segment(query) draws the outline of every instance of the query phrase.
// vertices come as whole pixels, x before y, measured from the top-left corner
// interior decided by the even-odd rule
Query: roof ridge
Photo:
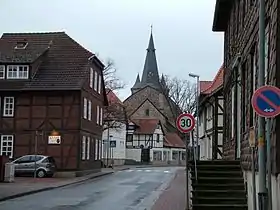
[[[44,34],[66,34],[66,32],[64,31],[53,31],[49,32],[45,31],[47,32],[5,32],[1,34],[10,35],[35,35],[39,34],[37,35]]]

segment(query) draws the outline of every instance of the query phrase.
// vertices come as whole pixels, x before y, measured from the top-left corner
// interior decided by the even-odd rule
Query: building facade
[[[202,160],[221,159],[223,155],[222,153],[223,151],[223,77],[224,69],[222,66],[217,73],[213,81],[200,81],[199,109],[199,131],[200,159]]]
[[[94,54],[84,48],[63,32],[55,32],[53,33],[9,33],[3,34],[0,40],[0,86],[1,108],[0,126],[1,140],[1,155],[7,155],[11,158],[16,158],[23,155],[34,154],[50,155],[55,158],[58,170],[100,170],[102,128],[103,120],[103,108],[107,103],[103,77],[103,70],[104,66]]]
[[[259,52],[258,48],[259,40],[258,36],[259,28],[258,22],[259,16],[259,6],[258,1],[249,0],[241,0],[229,1],[217,0],[213,25],[213,31],[224,32],[224,63],[225,67],[224,78],[224,128],[223,157],[226,159],[239,159],[241,160],[248,191],[248,206],[250,210],[253,209],[252,188],[253,188],[252,173],[252,162],[249,145],[250,131],[257,133],[258,122],[257,117],[251,105],[251,98],[258,85],[258,75],[259,67],[258,60]],[[265,0],[265,84],[280,87],[280,58],[279,60],[280,44],[279,34],[280,18],[279,12],[280,6],[280,2],[276,0]],[[276,140],[280,138],[280,117],[271,119],[271,130],[266,132],[269,132],[272,143],[270,150],[271,154],[271,159],[268,163],[272,165],[272,206],[273,210],[280,210],[280,204],[279,200],[280,192],[280,179],[279,175],[280,169],[280,142]],[[258,171],[256,175],[256,180],[258,180]],[[258,190],[258,182],[256,184]],[[252,144],[253,148],[256,145]]]
[[[104,165],[108,166],[112,164],[113,166],[122,165],[125,163],[126,155],[126,131],[127,125],[126,114],[124,106],[122,102],[114,92],[114,91],[107,89],[107,97],[109,105],[105,109],[104,117],[103,132],[102,138],[103,142],[102,153],[102,158]]]
[[[129,158],[131,153],[135,154],[136,149],[138,156],[134,160],[140,161],[139,157],[142,157],[142,161],[154,160],[153,156],[155,151],[157,153],[156,157],[161,158],[162,161],[166,159],[167,160],[168,155],[163,155],[163,148],[171,148],[171,147],[183,149],[186,146],[176,128],[175,121],[177,117],[181,112],[180,109],[168,95],[169,90],[168,89],[163,75],[160,79],[159,75],[154,45],[153,34],[151,33],[148,47],[143,71],[141,79],[139,75],[137,75],[135,83],[131,89],[131,95],[123,102],[126,109],[128,119],[137,127],[141,130],[144,125],[142,124],[143,120],[157,122],[162,126],[157,130],[153,127],[147,132],[142,132],[140,136],[138,136],[137,129],[135,131],[137,135],[130,135],[128,130],[127,144],[127,149],[126,153]],[[143,144],[137,145],[137,148],[131,148],[131,142],[143,142]],[[157,133],[162,137],[158,140],[153,138],[157,137]],[[162,156],[156,150],[160,149]],[[145,141],[149,142],[147,148]],[[172,137],[167,141],[167,136]],[[172,156],[170,152],[170,157]],[[150,158],[148,158],[148,153]]]

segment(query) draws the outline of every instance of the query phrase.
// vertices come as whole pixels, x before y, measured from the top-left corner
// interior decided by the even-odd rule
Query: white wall
[[[141,160],[141,149],[126,149],[126,159],[129,159],[134,160],[140,162]]]
[[[116,141],[116,147],[112,148],[113,154],[113,159],[123,159],[123,161],[126,157],[126,147],[125,149],[126,141],[126,125],[124,124],[122,124],[120,128],[111,128],[104,131],[103,132],[102,139],[104,143],[102,149],[102,158],[106,158],[107,156],[107,150],[108,130],[109,132],[109,136],[113,135],[112,136],[111,138],[109,137],[110,140],[115,141]]]
[[[276,177],[277,176],[272,176],[272,210],[279,210],[280,208],[280,198],[279,200],[280,194],[280,176]],[[253,209],[253,187],[252,176],[252,172],[250,171],[244,171],[244,177],[246,181],[247,179],[248,203],[248,210],[258,210],[258,197],[256,197],[257,205],[256,204],[256,209]],[[258,173],[256,173],[256,179],[255,177],[256,183],[256,194],[258,194],[259,185],[258,182]]]

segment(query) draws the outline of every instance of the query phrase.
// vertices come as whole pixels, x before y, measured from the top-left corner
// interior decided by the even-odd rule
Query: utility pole
[[[109,154],[110,150],[109,152],[110,146],[109,148],[110,144],[110,129],[108,125],[107,133],[107,137],[106,150],[106,168],[108,168],[109,164]]]
[[[264,131],[265,122],[264,118],[259,116],[258,117],[258,150],[259,156],[258,160],[259,172],[259,189],[258,198],[259,210],[267,210],[267,200],[266,179],[266,171],[265,150],[265,142],[264,137],[265,129]],[[264,79],[265,75],[265,0],[259,0],[259,61],[258,82],[258,87],[262,87],[265,83]]]

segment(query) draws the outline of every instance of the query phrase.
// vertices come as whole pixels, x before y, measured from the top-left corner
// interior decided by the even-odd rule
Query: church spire
[[[138,90],[139,90],[139,89],[141,85],[139,74],[139,72],[136,79],[136,80],[132,88],[131,89],[132,94]]]
[[[158,70],[156,57],[154,43],[152,30],[151,31],[150,38],[146,56],[145,63],[142,75],[141,82],[141,87],[143,87],[149,85],[155,88],[160,88],[161,86],[160,87],[159,75]],[[151,28],[152,29],[152,25]]]

